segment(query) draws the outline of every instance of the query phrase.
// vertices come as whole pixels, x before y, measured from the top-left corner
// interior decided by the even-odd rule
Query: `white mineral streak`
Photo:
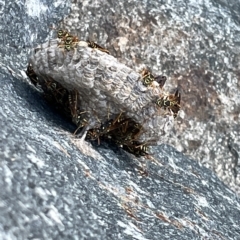
[[[48,10],[48,6],[43,4],[41,1],[37,0],[26,0],[24,4],[24,5],[26,9],[27,14],[32,17],[35,17],[40,18],[41,14],[43,14]]]
[[[61,84],[69,90],[76,89],[79,93],[79,104],[80,109],[84,110],[89,122],[88,129],[97,127],[102,123],[109,119],[116,117],[121,111],[126,117],[130,117],[143,126],[142,133],[139,139],[141,141],[148,141],[153,144],[159,144],[166,140],[167,134],[172,128],[174,121],[173,115],[169,111],[161,109],[155,105],[156,99],[165,94],[158,85],[158,82],[154,83],[154,87],[145,87],[142,83],[141,75],[125,65],[120,63],[117,59],[112,56],[98,50],[90,48],[81,42],[78,44],[77,48],[67,51],[59,47],[57,38],[39,46],[33,52],[30,61],[36,74],[44,78],[50,77]]]

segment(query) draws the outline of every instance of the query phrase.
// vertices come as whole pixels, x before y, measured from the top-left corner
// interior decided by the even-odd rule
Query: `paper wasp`
[[[44,98],[53,106],[68,118],[71,118],[72,122],[78,127],[77,131],[80,127],[81,128],[87,124],[87,120],[86,119],[81,116],[84,112],[79,109],[79,105],[78,92],[74,90],[69,91],[59,83],[53,79],[49,77],[46,77],[42,76],[40,80],[33,70],[32,66],[29,63],[26,73],[34,85],[40,85],[44,93]]]
[[[108,120],[105,122],[101,124],[99,128],[94,128],[89,130],[87,134],[87,139],[92,140],[90,141],[98,140],[98,144],[100,144],[100,138],[106,138],[110,139],[111,137],[111,133],[115,130],[121,127],[121,122],[120,124],[121,116],[122,114],[120,113],[114,120],[112,119]]]
[[[138,157],[143,156],[149,155],[148,150],[149,152],[149,148],[147,144],[148,143],[142,143],[137,140],[142,132],[142,126],[131,119],[126,119],[122,124],[121,128],[118,129],[112,137],[117,144],[125,150],[133,154]]]
[[[87,125],[87,120],[81,116],[86,112],[80,110],[79,107],[79,93],[75,89],[71,91],[70,91],[68,96],[69,108],[71,113],[72,121],[78,128],[76,130],[74,134],[81,128]]]
[[[137,157],[145,156],[149,155],[149,146],[145,143],[140,143],[136,141],[133,141],[131,144],[123,145],[123,149],[133,154]]]
[[[68,35],[69,37],[69,32],[67,30],[59,29],[57,33],[58,34],[58,38],[63,39],[67,37]]]
[[[137,140],[142,130],[142,129],[141,125],[137,123],[133,120],[124,116],[120,115],[122,116],[118,116],[115,120],[112,120],[108,121],[100,126],[100,128],[94,130],[91,134],[98,138],[101,137],[109,140],[113,142],[124,149],[125,150],[133,154],[138,157],[148,155],[148,147],[146,143],[141,143]]]
[[[147,87],[148,86],[150,86],[153,82],[154,81],[158,82],[158,83],[161,89],[163,87],[167,79],[166,76],[160,75],[155,77],[150,71],[149,69],[144,68],[141,72],[142,77],[143,85]]]
[[[142,75],[143,85],[147,87],[148,86],[150,86],[155,79],[155,78],[148,69],[143,69],[141,73]]]
[[[88,47],[90,47],[94,49],[97,49],[108,54],[110,54],[110,52],[106,49],[102,47],[94,42],[89,40],[87,40]]]
[[[67,30],[65,30],[59,29],[57,33],[58,34],[58,38],[64,38],[68,36],[69,34]]]
[[[81,128],[87,125],[87,121],[83,116],[82,114],[86,112],[80,110],[79,105],[80,107],[78,94],[77,90],[73,89],[74,90],[69,90],[65,88],[59,83],[52,79],[47,79],[49,80],[45,80],[45,82],[41,84],[41,86],[44,92],[44,95],[48,102],[55,107],[58,111],[66,116],[66,117],[71,119],[73,123],[78,127],[74,133],[74,134]]]
[[[59,30],[58,31],[58,38],[61,39],[61,44],[60,42],[59,47],[63,47],[68,51],[69,51],[74,48],[79,41],[78,37],[72,35],[71,36],[67,30],[63,30],[61,29]]]
[[[133,120],[125,116],[121,113],[117,115],[117,116],[114,120],[112,119],[108,120],[100,125],[100,127],[92,129],[89,130],[87,134],[87,139],[91,141],[98,140],[98,144],[100,144],[100,139],[104,139],[109,140],[114,143],[121,147],[125,150],[139,157],[148,155],[147,150],[148,152],[148,146],[137,141],[142,129],[140,125]]]
[[[62,40],[65,44],[70,44],[74,42],[78,42],[79,41],[78,37],[71,35],[70,34],[67,30],[63,30],[62,29],[58,30],[58,38]]]
[[[62,103],[63,101],[64,96],[67,94],[67,90],[60,84],[49,77],[42,77],[40,80],[34,71],[30,63],[27,68],[26,74],[30,79],[32,83],[36,86],[37,84],[40,85],[46,96],[50,96],[51,95],[58,103]]]
[[[178,88],[175,92],[174,94],[170,94],[167,96],[162,97],[158,99],[157,100],[156,102],[157,106],[158,106],[165,109],[165,110],[167,109],[172,111],[174,115],[174,118],[176,118],[179,110],[180,110],[180,107],[181,95]]]

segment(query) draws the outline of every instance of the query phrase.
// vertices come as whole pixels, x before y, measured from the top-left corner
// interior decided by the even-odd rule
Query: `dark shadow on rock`
[[[26,103],[31,111],[35,111],[37,112],[46,119],[46,120],[51,122],[57,126],[59,126],[65,131],[72,133],[76,130],[76,126],[70,122],[72,121],[68,119],[62,114],[47,102],[44,98],[43,94],[32,85],[22,80],[15,78],[11,78],[12,83],[15,91],[19,97],[20,97],[26,101],[24,104],[25,105]]]

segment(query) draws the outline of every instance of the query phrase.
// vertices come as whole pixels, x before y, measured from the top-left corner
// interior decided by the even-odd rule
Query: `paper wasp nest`
[[[83,41],[79,41],[76,47],[68,51],[66,49],[59,47],[59,39],[54,39],[37,47],[33,52],[30,59],[30,63],[34,71],[39,78],[51,78],[53,79],[69,90],[75,90],[79,93],[77,101],[78,107],[81,110],[85,120],[87,120],[87,129],[97,128],[103,123],[110,119],[115,119],[121,112],[127,118],[132,119],[141,126],[141,132],[137,139],[142,142],[148,142],[151,144],[158,144],[164,141],[167,134],[173,125],[174,119],[173,112],[160,107],[156,103],[157,99],[166,96],[159,84],[155,81],[149,86],[144,86],[141,74],[122,64],[114,57],[104,52],[88,47],[87,43]]]

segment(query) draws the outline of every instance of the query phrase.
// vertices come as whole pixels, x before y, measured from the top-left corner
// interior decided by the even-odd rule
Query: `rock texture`
[[[53,1],[39,4],[46,7],[40,8],[38,20],[42,23],[36,25],[35,29],[29,30],[29,27],[38,21],[28,16],[27,5],[32,1],[20,2],[9,1],[1,4],[1,11],[5,13],[5,21],[1,28],[10,29],[3,34],[5,48],[0,49],[1,62],[0,71],[1,86],[0,91],[0,132],[1,136],[0,147],[0,239],[7,239],[198,239],[240,239],[239,225],[240,205],[238,197],[221,182],[210,170],[167,145],[161,145],[154,148],[154,154],[151,159],[137,159],[118,148],[103,143],[99,146],[93,146],[75,139],[71,133],[75,128],[59,116],[45,102],[38,91],[28,83],[23,71],[26,67],[30,49],[24,45],[25,39],[32,39],[36,45],[44,41],[54,18],[58,1]],[[132,11],[132,16],[143,16],[141,11],[146,3],[108,2],[108,7],[94,3],[92,7],[88,2],[82,1],[78,21],[86,27],[94,28],[98,24],[100,32],[105,28],[114,39],[114,28],[96,18],[102,14],[102,19],[111,19],[107,13],[120,11],[123,20],[128,11]],[[181,6],[168,5],[163,1],[160,7],[148,1],[148,19],[152,19],[150,15],[155,12],[157,16],[172,16],[174,11],[181,11]],[[221,4],[213,6],[220,11],[211,13],[211,19],[218,15],[229,14],[229,26],[237,8],[228,2],[228,6]],[[180,20],[192,16],[191,11],[209,10],[208,1],[198,8],[186,2]],[[237,157],[237,137],[228,142],[231,153]],[[10,46],[11,42],[17,42],[16,50]],[[59,18],[66,11],[58,9]],[[107,39],[105,35],[98,35],[98,39]],[[197,55],[198,51],[193,48],[191,54]],[[144,40],[142,46],[152,46]],[[134,21],[129,21],[130,27],[134,27]],[[132,59],[122,57],[131,64]],[[225,130],[218,128],[220,136]],[[132,9],[140,9],[136,14]],[[225,9],[231,9],[231,16],[229,11],[224,12]],[[104,28],[100,26],[100,23],[106,24]],[[53,8],[47,11],[47,5]],[[125,54],[130,54],[129,47]],[[91,16],[89,8],[95,15]],[[200,38],[200,42],[208,41]],[[157,14],[161,9],[162,15]],[[235,24],[239,24],[236,17]],[[12,22],[12,26],[5,24]],[[138,58],[143,59],[138,53]],[[153,44],[152,50],[156,49]],[[157,64],[152,66],[161,67]],[[175,24],[176,28],[181,27]]]
[[[17,1],[5,1],[1,0],[0,3],[1,24],[0,29],[0,41],[4,47],[2,47],[0,53],[1,61],[1,65],[9,68],[13,71],[25,70],[26,66],[26,56],[29,55],[31,49],[38,43],[45,42],[48,37],[49,39],[49,33],[52,31],[51,26],[55,23],[59,22],[69,11],[70,1],[65,1],[62,3],[58,1],[53,1],[29,0],[25,1],[21,0]]]
[[[171,137],[167,142],[186,154],[201,162],[207,167],[215,171],[221,179],[239,194],[240,178],[239,162],[240,148],[239,116],[240,112],[239,85],[240,67],[239,63],[240,21],[239,15],[240,3],[236,1],[213,1],[209,0],[197,2],[193,1],[143,1],[133,0],[130,5],[125,1],[118,2],[110,1],[100,2],[96,0],[89,3],[75,0],[71,8],[71,13],[62,22],[61,27],[69,29],[82,39],[89,38],[104,46],[123,63],[134,69],[144,65],[150,67],[155,74],[165,74],[168,78],[166,84],[169,88],[179,86],[182,92],[182,112],[178,118],[178,123]]]
[[[94,158],[86,156],[78,148],[79,142],[68,132],[75,129],[58,116],[43,100],[32,87],[18,79],[12,77],[5,72],[1,72],[1,123],[0,132],[2,139],[0,146],[0,156],[2,160],[0,166],[0,212],[0,239],[25,239],[29,238],[48,239],[60,238],[65,239],[201,239],[239,239],[240,235],[239,227],[240,205],[239,200],[234,193],[230,190],[209,170],[178,152],[170,146],[162,145],[154,148],[155,153],[151,159],[136,159],[115,147],[103,143],[99,146],[86,146],[85,150],[87,154],[91,153]]]

